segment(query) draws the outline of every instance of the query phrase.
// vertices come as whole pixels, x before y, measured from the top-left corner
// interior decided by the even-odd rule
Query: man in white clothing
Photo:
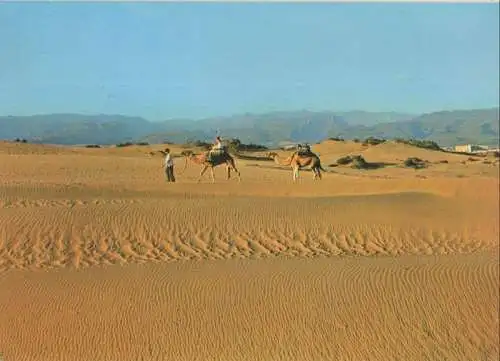
[[[217,136],[216,138],[215,145],[214,144],[213,149],[217,150],[221,150],[225,147],[224,146],[220,137],[221,136]]]
[[[211,149],[208,153],[208,160],[211,161],[215,155],[219,155],[224,152],[224,150],[225,148],[220,136],[217,136],[214,144]]]
[[[170,149],[166,147],[165,152],[165,156],[164,163],[165,171],[168,183],[169,182],[175,182],[174,169],[174,165],[172,157],[170,153]]]

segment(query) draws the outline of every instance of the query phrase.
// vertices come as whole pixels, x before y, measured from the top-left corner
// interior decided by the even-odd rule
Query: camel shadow
[[[290,172],[290,169],[286,167],[282,166],[281,167],[277,165],[268,165],[253,163],[248,163],[250,164],[245,164],[246,167],[253,167],[272,170],[286,172]],[[309,168],[300,168],[300,172],[304,172],[308,173],[313,172],[313,170]],[[332,171],[327,169],[323,172],[328,173],[335,173]],[[274,163],[273,161],[270,162]]]
[[[354,162],[347,166],[349,168],[365,170],[373,170],[380,169],[388,167],[394,167],[399,165],[397,163],[387,162]],[[341,164],[333,163],[334,164],[329,164],[328,167],[337,167],[341,166]]]
[[[264,156],[260,156],[244,154],[240,153],[233,153],[234,157],[238,159],[245,160],[261,161],[268,162],[273,162],[273,160],[268,157]]]

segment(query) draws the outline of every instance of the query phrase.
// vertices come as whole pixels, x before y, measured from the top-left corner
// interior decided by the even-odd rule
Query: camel
[[[315,154],[311,152],[307,154],[301,154],[296,151],[289,156],[285,160],[281,161],[279,156],[277,153],[273,152],[268,153],[268,157],[274,160],[276,164],[287,166],[291,166],[293,172],[292,174],[294,183],[298,178],[300,169],[309,166],[313,172],[313,180],[322,179],[321,171],[327,172],[322,168],[321,163],[319,157]]]
[[[238,181],[241,181],[240,173],[236,167],[234,160],[229,153],[225,152],[219,155],[214,156],[212,161],[208,159],[208,153],[204,153],[196,155],[191,151],[183,151],[182,154],[186,157],[186,161],[185,166],[183,172],[186,170],[188,160],[192,161],[193,163],[198,164],[203,166],[198,179],[198,183],[200,182],[201,178],[208,168],[210,168],[212,177],[212,183],[215,183],[215,178],[214,167],[221,165],[226,164],[227,172],[227,178],[229,181],[231,174],[231,170],[235,171],[238,177]]]

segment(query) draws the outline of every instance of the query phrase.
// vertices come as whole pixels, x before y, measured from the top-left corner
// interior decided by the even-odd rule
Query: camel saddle
[[[210,155],[215,157],[216,156],[220,156],[227,152],[226,151],[225,149],[213,149],[209,151]]]
[[[311,155],[312,155],[312,152],[309,145],[305,144],[307,145],[298,145],[297,150],[297,154],[302,156]]]
[[[302,150],[297,151],[297,154],[303,156],[313,155],[311,154],[313,153],[309,150],[302,149]]]
[[[207,159],[209,162],[213,162],[217,163],[220,162],[220,159],[225,157],[225,156],[227,152],[225,148],[221,149],[213,149],[208,152],[208,156]]]

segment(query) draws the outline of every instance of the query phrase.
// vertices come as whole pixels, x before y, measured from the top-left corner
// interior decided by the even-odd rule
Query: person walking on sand
[[[167,179],[168,182],[175,182],[174,169],[174,165],[172,157],[170,153],[170,149],[166,147],[165,151],[164,166]]]

